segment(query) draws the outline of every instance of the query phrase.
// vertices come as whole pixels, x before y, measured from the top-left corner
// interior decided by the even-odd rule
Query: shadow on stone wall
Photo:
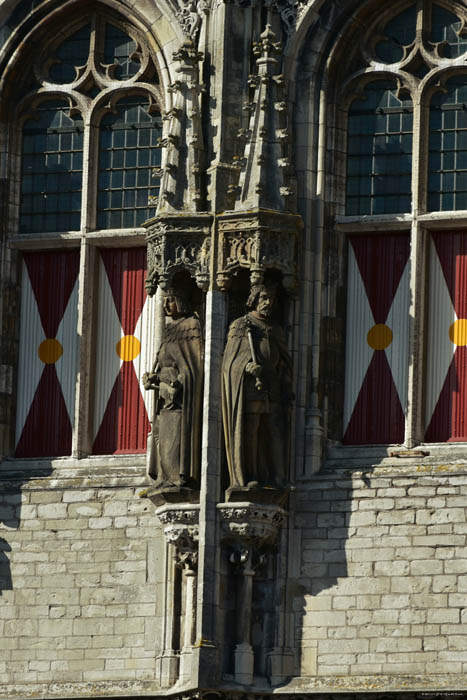
[[[297,490],[295,509],[295,529],[301,533],[301,537],[296,540],[296,548],[301,550],[295,552],[300,567],[299,574],[292,583],[290,590],[293,600],[295,636],[295,643],[298,654],[296,673],[304,675],[316,675],[316,651],[318,640],[328,637],[328,627],[333,628],[333,632],[337,637],[340,628],[345,628],[346,609],[333,608],[332,589],[350,576],[346,548],[351,532],[349,526],[353,505],[353,488],[351,478],[320,474],[315,477],[312,488],[301,491]]]
[[[21,528],[21,512],[26,500],[23,496],[23,485],[34,478],[47,477],[52,471],[51,465],[43,464],[40,469],[24,471],[13,470],[13,464],[5,459],[0,466],[0,597],[3,591],[14,590],[14,579],[12,575],[10,561],[11,557],[8,553],[13,551],[12,544],[15,538],[15,532]],[[12,534],[10,539],[8,533]]]
[[[4,590],[12,590],[13,587],[12,584],[11,572],[9,559],[6,553],[11,551],[11,547],[5,539],[0,538],[0,596]]]

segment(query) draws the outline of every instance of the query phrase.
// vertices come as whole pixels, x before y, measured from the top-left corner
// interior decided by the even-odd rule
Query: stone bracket
[[[162,525],[165,538],[168,543],[174,545],[176,552],[175,558],[177,566],[186,567],[193,570],[197,568],[198,545],[199,531],[199,504],[191,503],[179,503],[181,504],[170,503],[156,508],[156,514]]]
[[[276,544],[281,526],[287,516],[287,512],[283,508],[276,504],[257,503],[246,501],[231,503],[219,503],[217,507],[221,523],[221,538],[224,543],[249,548],[253,546],[256,549],[271,547]]]
[[[261,283],[266,269],[278,269],[283,275],[283,287],[292,294],[297,284],[297,264],[299,236],[303,226],[302,220],[299,215],[259,209],[246,212],[228,212],[217,217],[219,238],[217,284],[223,291],[229,288],[233,274],[241,267],[249,270],[252,284]]]
[[[204,291],[208,290],[211,253],[211,229],[212,215],[204,213],[185,213],[181,214],[162,214],[148,221],[144,225],[147,230],[148,264],[148,271],[146,285],[149,295],[153,295],[158,285],[164,290],[170,286],[173,276],[178,272],[185,270],[194,278],[198,287]]]

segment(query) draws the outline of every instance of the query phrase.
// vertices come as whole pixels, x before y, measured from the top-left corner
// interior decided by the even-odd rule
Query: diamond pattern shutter
[[[347,444],[373,444],[402,443],[404,439],[404,418],[407,402],[408,338],[408,275],[409,237],[404,234],[350,236],[349,244],[346,350],[346,371],[344,409],[344,433],[343,442]]]
[[[147,297],[144,286],[146,275],[146,248],[129,249],[100,249],[99,270],[98,310],[95,376],[94,383],[95,393],[93,434],[93,454],[116,454],[145,452],[153,392],[142,391],[141,378],[144,372],[150,369],[153,361],[154,317],[153,300]]]
[[[18,400],[16,430],[16,457],[46,457],[71,455],[78,345],[77,315],[79,252],[59,252],[25,253],[23,260],[22,283],[22,301],[18,380]]]
[[[431,240],[429,279],[430,285],[427,348],[426,421],[427,428],[425,438],[427,442],[467,441],[467,232],[432,232]]]

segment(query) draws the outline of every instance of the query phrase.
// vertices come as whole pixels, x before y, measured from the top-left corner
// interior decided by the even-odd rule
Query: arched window
[[[338,226],[346,235],[348,255],[347,276],[346,375],[341,439],[347,444],[405,444],[409,446],[424,442],[467,441],[467,308],[466,304],[467,254],[467,71],[462,59],[467,52],[467,10],[461,3],[420,2],[400,3],[392,17],[389,8],[369,22],[367,32],[359,36],[354,55],[345,62],[351,70],[342,81],[340,123],[346,135],[346,187],[342,194]]]
[[[21,176],[12,178],[10,234],[23,252],[22,302],[16,447],[17,457],[46,457],[70,455],[144,452],[151,408],[149,392],[142,392],[140,378],[150,365],[153,312],[144,288],[146,265],[143,222],[155,215],[159,190],[161,122],[159,76],[151,47],[133,26],[114,13],[95,4],[90,11],[52,23],[37,41],[41,48],[24,68],[18,87],[13,152],[19,153],[16,163],[12,158],[11,171]],[[125,420],[125,431],[119,419],[131,409],[132,426]],[[50,432],[50,414],[54,410],[54,430]],[[48,434],[47,439],[37,441],[37,434]]]
[[[80,114],[70,115],[69,104],[65,101],[42,101],[31,117],[26,121],[23,128],[21,174],[20,233],[53,232],[71,230],[76,231],[80,230],[83,162],[83,120]]]

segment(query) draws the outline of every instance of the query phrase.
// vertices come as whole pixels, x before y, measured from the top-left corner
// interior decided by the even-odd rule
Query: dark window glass
[[[113,77],[119,80],[124,80],[130,78],[136,74],[140,68],[140,64],[136,59],[135,53],[137,48],[136,42],[128,35],[113,25],[106,24],[105,31],[104,64],[116,66],[113,70]]]
[[[435,43],[446,42],[441,51],[442,55],[451,58],[457,57],[467,51],[467,35],[461,31],[463,27],[462,21],[455,15],[441,7],[435,4],[432,11],[432,28],[431,41]]]
[[[410,100],[401,100],[392,85],[378,81],[368,85],[365,90],[366,99],[354,101],[349,109],[348,122],[346,215],[352,215],[399,213],[409,212],[411,204],[412,134],[412,104]]]
[[[416,6],[412,5],[389,22],[384,29],[385,40],[379,42],[376,46],[376,53],[378,58],[385,63],[394,63],[400,61],[404,55],[403,47],[409,46],[414,41],[416,32]]]
[[[135,96],[118,101],[117,114],[106,114],[102,120],[100,131],[101,135],[100,144],[98,191],[98,218],[97,225],[99,229],[136,227],[155,214],[156,199],[159,193],[159,179],[153,176],[152,169],[160,164],[161,148],[157,145],[162,132],[160,115],[150,115],[147,110],[147,99],[141,96]]]
[[[77,77],[77,68],[86,65],[89,55],[91,26],[88,24],[70,36],[60,45],[55,53],[56,62],[54,62],[49,71],[49,79],[55,83],[72,83]]]
[[[70,117],[67,103],[60,101],[49,101],[41,104],[35,113],[35,117],[25,122],[23,129],[20,220],[20,233],[56,232],[80,229],[81,207],[83,123],[79,117]]]
[[[430,113],[429,163],[428,192],[428,211],[466,209],[467,180],[467,76],[460,76],[447,82],[447,91],[436,93],[431,102]]]

